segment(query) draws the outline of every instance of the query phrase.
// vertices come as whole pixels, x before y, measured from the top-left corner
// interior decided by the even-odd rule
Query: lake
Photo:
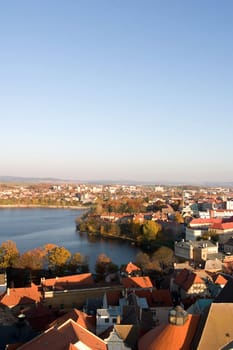
[[[72,253],[78,252],[83,255],[88,256],[90,271],[94,272],[95,263],[98,255],[103,253],[110,257],[114,263],[119,266],[130,261],[134,261],[137,254],[140,250],[132,245],[128,242],[107,239],[88,237],[88,235],[76,232],[75,219],[82,214],[85,210],[38,208],[0,208],[0,244],[7,240],[11,240],[15,242],[20,253],[37,247],[41,247],[48,243],[53,243],[66,248]]]

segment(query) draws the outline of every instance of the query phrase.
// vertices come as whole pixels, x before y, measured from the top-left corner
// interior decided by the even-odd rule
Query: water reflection
[[[57,209],[40,209],[34,208],[32,209],[8,209],[0,210],[0,244],[9,239],[15,242],[21,253],[28,250],[43,246],[48,243],[53,243],[66,248],[72,253],[78,252],[89,257],[90,270],[94,271],[95,262],[99,254],[103,253],[109,256],[115,264],[120,265],[134,260],[137,254],[140,250],[129,243],[130,242],[119,241],[115,239],[104,239],[100,237],[78,232],[75,229],[75,219],[84,212],[79,210]]]

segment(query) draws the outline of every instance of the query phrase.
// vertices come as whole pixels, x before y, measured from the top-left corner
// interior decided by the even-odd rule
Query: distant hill
[[[28,177],[6,176],[0,176],[0,182],[3,183],[80,183],[93,184],[112,185],[116,184],[123,185],[149,185],[153,186],[157,185],[172,186],[191,186],[214,187],[224,187],[229,188],[233,187],[233,181],[223,182],[225,181],[199,181],[201,182],[190,181],[184,182],[186,181],[147,181],[125,180],[86,180],[68,179],[64,179],[49,177],[44,178],[38,177]]]
[[[0,176],[0,182],[5,183],[39,183],[43,182],[44,183],[48,183],[52,182],[52,183],[56,182],[57,183],[66,182],[70,182],[70,180],[67,180],[55,178],[50,177],[46,178],[42,178],[26,177],[8,176]]]

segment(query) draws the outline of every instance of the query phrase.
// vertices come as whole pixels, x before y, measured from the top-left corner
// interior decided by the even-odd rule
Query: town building
[[[207,285],[207,280],[204,278],[200,277],[197,273],[190,270],[184,269],[176,275],[175,278],[171,280],[171,291],[174,292],[178,293],[178,294],[182,300],[185,299],[192,297],[197,297],[195,296],[204,297],[209,296]]]
[[[151,330],[141,337],[138,343],[138,350],[171,350],[178,350],[182,349],[187,350],[189,349],[197,328],[199,319],[199,315],[189,315],[180,305],[175,308],[171,309],[168,316],[169,322],[165,324],[161,324]]]
[[[217,257],[218,253],[218,243],[215,244],[208,240],[192,241],[185,241],[183,240],[179,242],[175,242],[174,248],[174,252],[176,257],[184,259],[191,260],[196,263],[208,260],[211,256],[212,259],[214,255],[215,256]]]

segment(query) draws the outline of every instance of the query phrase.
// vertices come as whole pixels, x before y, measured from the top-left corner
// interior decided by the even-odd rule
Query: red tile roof
[[[119,300],[122,296],[122,295],[121,291],[107,291],[106,293],[107,301],[108,305],[112,306],[116,306],[119,305]]]
[[[153,302],[162,306],[172,306],[173,304],[171,294],[169,290],[167,289],[160,289],[158,290],[153,290],[152,292],[153,298]]]
[[[8,288],[6,293],[2,294],[4,295],[0,298],[0,303],[5,305],[9,307],[12,307],[16,305],[29,304],[30,304],[41,301],[42,297],[41,291],[39,290],[39,286],[36,285],[32,283],[31,287],[19,288]]]
[[[70,319],[79,324],[83,327],[89,330],[93,330],[95,325],[95,320],[97,319],[93,316],[88,315],[80,310],[74,309],[69,312],[63,315],[50,324],[50,327],[56,327],[60,326]]]
[[[139,277],[130,277],[122,278],[122,281],[121,281],[125,289],[126,288],[153,288],[152,282],[148,276],[143,276]]]
[[[94,286],[95,285],[94,280],[91,273],[85,273],[87,274],[82,274],[69,276],[59,277],[49,279],[45,279],[41,281],[42,286],[48,288],[48,289],[59,290],[69,290],[84,287]]]
[[[83,349],[83,344],[90,348],[90,349],[107,350],[107,346],[104,341],[78,324],[72,320],[68,320],[58,328],[52,328],[20,347],[20,350],[40,350],[44,349],[55,350],[64,350]],[[75,343],[75,347],[71,345]],[[82,344],[78,345],[80,341]]]
[[[187,269],[183,269],[176,277],[174,281],[177,285],[178,285],[183,289],[187,291],[193,284],[204,284],[204,281],[195,273]]]
[[[26,306],[21,312],[26,315],[26,317],[33,330],[40,331],[44,330],[49,327],[48,326],[50,322],[54,319],[54,316],[51,310],[40,302],[41,303],[36,303],[30,306],[31,307]]]
[[[102,350],[107,350],[107,346],[103,340],[87,330],[81,326],[77,324],[75,325],[74,325],[76,333],[78,337],[79,341],[80,341],[91,349]]]
[[[129,274],[135,271],[140,271],[141,269],[137,266],[131,262],[129,262],[126,267],[125,270],[128,274]]]
[[[70,344],[68,350],[77,350],[77,347],[72,344]]]
[[[221,223],[222,221],[222,219],[220,218],[195,218],[189,223],[191,228],[194,224],[195,226],[198,225],[210,225],[216,223]]]
[[[223,276],[219,274],[216,279],[214,283],[216,284],[223,285],[227,285],[225,284],[229,281],[223,277]]]
[[[26,343],[18,349],[23,350],[40,350],[44,349],[55,350],[62,350],[66,349],[66,345],[69,345],[70,343],[57,329],[53,328],[34,338],[30,341]]]
[[[136,290],[135,293],[138,297],[142,298],[146,298],[147,302],[150,307],[161,306],[171,306],[173,305],[170,291],[167,289],[162,289],[158,290],[151,290],[153,291],[147,290]]]
[[[233,229],[233,222],[221,222],[219,223],[215,223],[210,227],[213,229],[226,230]]]
[[[190,345],[198,325],[199,316],[195,315],[189,315],[187,320],[184,325],[180,326],[170,324],[166,325],[161,325],[153,329],[144,335],[139,341],[138,346],[138,350],[181,350],[179,349],[186,350],[190,350]]]

